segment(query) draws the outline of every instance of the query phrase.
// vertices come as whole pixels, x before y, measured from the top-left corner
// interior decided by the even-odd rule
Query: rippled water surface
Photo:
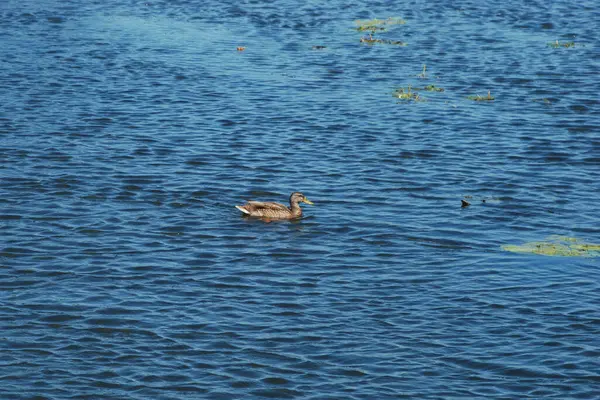
[[[598,9],[597,2],[487,2],[227,1],[63,1],[3,0],[0,4],[0,319],[0,399],[181,399],[185,398],[412,399],[595,399],[600,398],[600,257],[552,257],[505,252],[501,246],[542,240],[553,234],[590,243],[600,243],[600,153]],[[249,199],[285,202],[292,191],[301,191],[316,204],[304,207],[304,219],[292,222],[266,222],[243,218],[233,206]],[[355,19],[405,18],[374,37],[406,42],[406,46],[361,43]],[[444,92],[420,92],[422,101],[403,101],[392,95],[396,89],[434,85]],[[475,102],[466,97],[489,92],[496,100]],[[550,48],[555,40],[575,47]]]

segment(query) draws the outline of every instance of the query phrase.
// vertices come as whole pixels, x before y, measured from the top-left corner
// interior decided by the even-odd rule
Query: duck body
[[[268,220],[287,220],[300,218],[302,215],[302,210],[299,205],[300,202],[312,205],[313,203],[306,198],[301,192],[293,192],[290,196],[290,207],[274,202],[249,201],[245,204],[241,206],[234,206],[244,214],[252,217],[256,217]]]

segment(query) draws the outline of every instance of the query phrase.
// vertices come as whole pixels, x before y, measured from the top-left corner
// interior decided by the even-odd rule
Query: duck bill
[[[304,198],[303,202],[310,205],[314,205],[314,203],[306,198]]]

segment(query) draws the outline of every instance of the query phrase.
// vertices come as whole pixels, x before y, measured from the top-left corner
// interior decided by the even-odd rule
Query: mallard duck
[[[258,217],[269,220],[274,219],[295,219],[302,216],[302,211],[299,205],[300,202],[312,205],[314,204],[306,198],[306,196],[299,192],[293,192],[290,196],[290,206],[289,208],[282,204],[274,202],[270,202],[248,201],[244,206],[234,206],[245,214],[254,217]]]

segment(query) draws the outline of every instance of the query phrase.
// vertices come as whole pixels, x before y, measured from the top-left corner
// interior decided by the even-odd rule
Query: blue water
[[[600,244],[600,87],[599,10],[596,2],[414,2],[171,1],[3,0],[0,4],[0,398],[5,399],[401,399],[600,399],[600,259],[591,257],[550,257],[506,252],[500,246],[542,240],[553,234]],[[303,220],[266,223],[245,218],[233,207],[250,199],[285,202],[292,191],[301,191],[316,204],[304,207]],[[375,34],[380,39],[405,41],[406,46],[360,44],[355,19],[402,17],[406,23]],[[440,93],[420,92],[425,101],[402,101],[392,96],[395,89],[431,85],[446,89]],[[475,102],[466,97],[489,92],[496,100]],[[575,47],[554,49],[547,43],[575,41]]]

